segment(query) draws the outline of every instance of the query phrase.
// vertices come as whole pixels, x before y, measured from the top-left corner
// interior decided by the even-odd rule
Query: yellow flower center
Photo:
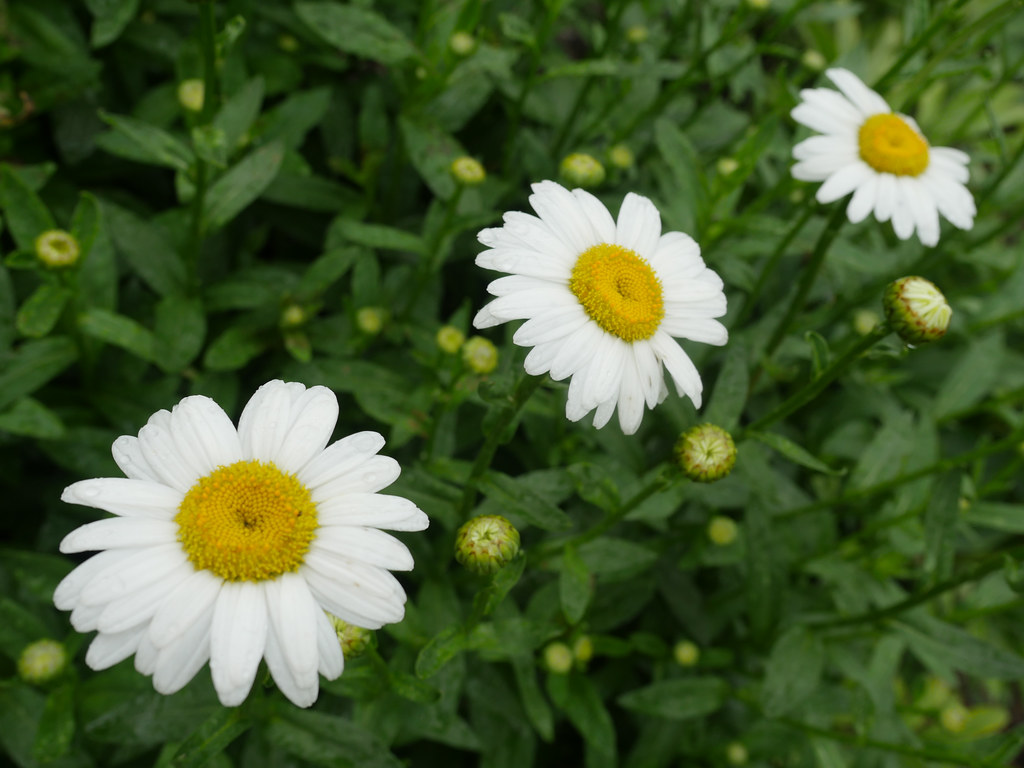
[[[572,271],[569,286],[589,316],[605,331],[629,342],[647,339],[654,335],[664,316],[663,293],[661,283],[648,263],[634,252],[621,246],[602,243],[586,250],[579,257]]]
[[[859,129],[858,139],[860,156],[870,166],[877,171],[902,176],[918,176],[929,166],[929,151],[927,142],[904,120],[895,114],[877,114],[868,118]]]
[[[179,526],[178,538],[195,568],[208,570],[227,581],[265,581],[295,570],[301,565],[317,528],[317,510],[308,489],[292,475],[283,472],[273,464],[252,460],[238,462],[218,469],[198,481],[185,495],[175,519]]]

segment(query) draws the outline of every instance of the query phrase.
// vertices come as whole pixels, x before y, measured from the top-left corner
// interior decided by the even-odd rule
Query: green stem
[[[505,434],[525,404],[546,378],[542,376],[533,376],[524,373],[517,385],[508,405],[490,428],[472,466],[470,474],[466,481],[458,509],[460,519],[465,520],[476,503],[479,482],[490,466],[499,445],[506,441],[510,436]]]
[[[777,325],[764,351],[764,358],[768,359],[785,337],[795,317],[802,307],[822,267],[826,253],[840,230],[843,223],[846,219],[845,205],[836,204],[834,209],[815,245],[809,261],[802,269],[800,281],[784,316]]]
[[[211,121],[219,101],[218,80],[216,76],[216,24],[213,0],[202,0],[199,4],[199,29],[200,47],[203,70],[204,94],[203,106],[199,118],[199,125],[206,125]],[[198,264],[204,236],[204,212],[209,173],[206,161],[197,157],[195,165],[195,190],[192,202],[192,213],[189,243],[186,259],[189,287],[192,292],[198,291]]]
[[[1018,429],[1002,440],[955,456],[862,489],[851,491],[839,496],[820,500],[814,503],[784,511],[776,516],[776,520],[787,520],[826,508],[832,509],[857,500],[882,493],[912,481],[935,474],[946,472],[974,461],[1016,447],[1024,438],[1024,427]]]
[[[819,376],[808,383],[769,413],[750,424],[744,429],[745,433],[757,431],[791,414],[815,398],[838,376],[842,373],[866,351],[888,335],[891,331],[887,324],[883,323],[859,339],[825,369]]]
[[[577,535],[562,539],[548,540],[529,552],[532,560],[542,560],[569,546],[577,546],[593,540],[609,530],[649,498],[673,486],[683,476],[670,468],[665,468],[649,483],[619,507],[606,513],[605,517],[591,528]]]
[[[769,276],[774,273],[784,252],[814,213],[813,205],[808,205],[803,214],[793,225],[779,242],[765,263],[735,322],[733,327],[742,327],[746,326],[755,308]]]

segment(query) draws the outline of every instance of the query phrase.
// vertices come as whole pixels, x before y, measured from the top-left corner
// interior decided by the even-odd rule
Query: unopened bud
[[[969,713],[966,707],[958,701],[954,700],[946,705],[940,712],[939,719],[941,724],[944,729],[951,733],[959,733],[963,731],[966,725]]]
[[[635,158],[633,151],[627,145],[619,143],[614,145],[608,149],[608,158],[610,163],[614,166],[623,170],[631,168],[634,164]]]
[[[731,435],[723,429],[710,423],[691,428],[682,434],[675,445],[675,457],[678,465],[687,477],[698,482],[714,482],[727,476],[735,463],[737,451]]]
[[[853,319],[853,326],[855,331],[861,336],[865,336],[871,332],[877,326],[881,319],[880,315],[875,311],[868,309],[859,309],[854,312]]]
[[[726,746],[726,759],[731,765],[738,766],[744,765],[748,762],[749,756],[748,751],[742,743],[733,741]]]
[[[592,639],[587,635],[581,635],[575,641],[572,649],[575,660],[581,667],[586,665],[593,657],[594,647]]]
[[[715,516],[710,521],[707,528],[707,534],[710,541],[716,545],[721,546],[727,546],[736,540],[738,533],[738,526],[734,520],[725,516]]]
[[[683,667],[692,667],[698,663],[700,656],[700,651],[698,646],[692,642],[687,640],[681,640],[674,645],[673,652],[673,657],[678,664]]]
[[[563,675],[568,673],[572,668],[574,660],[573,654],[569,647],[563,642],[557,641],[546,646],[543,653],[544,665],[551,673]]]
[[[725,157],[718,160],[716,164],[716,169],[719,175],[724,176],[728,176],[734,173],[739,167],[739,163],[735,158],[729,157]]]
[[[481,184],[486,178],[486,172],[482,164],[474,158],[467,156],[460,156],[451,163],[450,172],[457,182],[465,186],[475,186]]]
[[[49,230],[39,235],[35,241],[35,247],[37,258],[47,267],[57,269],[72,266],[78,261],[80,254],[80,249],[77,239],[69,233],[63,230]]]
[[[387,317],[386,311],[378,307],[365,307],[358,310],[356,314],[356,324],[360,331],[368,335],[375,335],[380,332]]]
[[[177,91],[178,100],[182,107],[192,112],[199,112],[203,109],[205,94],[205,88],[203,80],[196,78],[183,80],[179,85]]]
[[[626,36],[628,41],[633,44],[640,44],[647,40],[648,36],[648,29],[642,25],[635,25],[628,28],[626,32]]]
[[[345,659],[352,659],[362,654],[370,643],[373,635],[371,631],[346,622],[331,613],[326,613],[335,631]]]
[[[516,528],[504,517],[496,515],[488,515],[474,518],[462,525],[456,534],[455,551],[456,560],[469,570],[479,574],[489,574],[498,571],[510,562],[520,553],[520,535]]]
[[[279,320],[279,324],[281,328],[289,329],[298,327],[304,324],[307,319],[307,314],[303,307],[297,304],[289,304],[282,311]]]
[[[462,57],[470,55],[476,48],[477,43],[474,37],[470,34],[464,31],[457,31],[450,36],[449,41],[449,49],[456,55]]]
[[[463,359],[467,366],[474,372],[481,375],[488,374],[496,368],[498,360],[498,352],[493,343],[481,336],[474,336],[467,340],[462,348]]]
[[[824,71],[828,63],[824,55],[820,52],[814,49],[809,49],[802,54],[801,59],[801,63],[806,67],[811,70],[818,72]]]
[[[583,153],[574,153],[565,157],[560,164],[560,173],[562,177],[569,185],[584,188],[591,188],[599,186],[605,179],[605,170],[601,163],[591,155]]]
[[[453,355],[457,353],[462,346],[465,340],[465,336],[463,332],[453,326],[448,325],[441,328],[437,333],[436,338],[436,342],[439,348],[447,354]]]
[[[920,276],[907,276],[890,283],[887,287],[883,296],[883,308],[891,326],[904,342],[911,345],[917,345],[940,339],[946,332],[953,312],[943,294],[932,282]]]
[[[62,644],[52,639],[42,639],[32,643],[24,648],[19,657],[17,666],[19,675],[23,680],[31,684],[40,684],[48,682],[56,677],[65,669],[68,659],[66,650]]]

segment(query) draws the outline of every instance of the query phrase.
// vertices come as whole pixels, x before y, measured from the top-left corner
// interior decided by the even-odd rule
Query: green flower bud
[[[951,733],[959,733],[963,731],[967,723],[969,713],[967,709],[961,702],[954,700],[942,708],[939,715],[939,719],[942,726],[945,730]]]
[[[356,324],[360,331],[368,335],[375,335],[380,332],[387,317],[387,311],[378,307],[365,307],[358,310],[356,314]]]
[[[501,569],[510,562],[520,553],[520,535],[516,528],[504,517],[496,515],[474,517],[460,527],[456,534],[455,551],[456,560],[470,571],[480,574],[491,574]]]
[[[476,48],[477,43],[474,37],[470,34],[464,31],[457,31],[450,36],[449,41],[449,49],[456,55],[460,57],[464,57],[473,53]]]
[[[348,623],[329,612],[325,612],[335,631],[345,659],[355,658],[363,653],[368,646],[374,635],[371,631]]]
[[[556,641],[545,647],[543,654],[544,665],[551,673],[562,675],[567,674],[572,668],[574,661],[573,653],[565,643]]]
[[[736,460],[736,447],[730,434],[716,425],[708,423],[691,428],[682,434],[675,445],[675,457],[678,465],[687,477],[698,482],[712,482],[723,478],[729,474]]]
[[[923,277],[915,276],[907,276],[890,283],[885,290],[883,297],[883,307],[887,318],[892,327],[904,342],[910,345],[917,345],[940,339],[946,332],[953,312],[944,296],[935,285]]]
[[[486,178],[486,171],[480,162],[473,158],[468,156],[460,156],[451,163],[450,172],[457,182],[465,186],[476,186],[482,183]]]
[[[589,154],[581,153],[574,153],[565,157],[560,164],[560,173],[563,179],[570,185],[585,188],[591,188],[599,186],[605,179],[605,169],[598,160]]]
[[[43,684],[53,679],[62,673],[67,665],[68,658],[67,653],[63,645],[55,640],[47,639],[41,639],[26,646],[20,654],[17,665],[19,676],[26,682],[33,684]]]
[[[457,353],[465,341],[465,336],[463,332],[453,326],[448,325],[442,327],[437,333],[436,338],[436,342],[439,348],[447,354],[453,355]]]
[[[277,41],[279,49],[287,53],[293,53],[299,49],[300,45],[298,40],[291,34],[284,33],[279,36]]]
[[[642,25],[635,25],[628,28],[626,32],[626,37],[629,42],[635,45],[642,43],[648,39],[648,29]]]
[[[877,326],[881,319],[880,315],[875,311],[868,309],[859,309],[854,312],[853,321],[854,330],[861,336],[865,336],[871,332]]]
[[[39,235],[35,241],[35,247],[37,258],[46,266],[53,269],[58,269],[72,266],[77,262],[80,256],[80,249],[77,239],[69,233],[63,230],[48,230]]]
[[[726,759],[731,765],[738,766],[747,764],[749,758],[748,751],[742,743],[734,741],[728,744],[726,748]]]
[[[498,352],[493,343],[481,336],[474,336],[467,340],[462,348],[462,354],[465,364],[475,373],[482,375],[488,374],[496,368],[498,361]]]
[[[199,112],[203,109],[205,94],[205,86],[203,80],[196,78],[183,80],[179,85],[177,91],[178,100],[181,106],[185,109],[192,112]]]
[[[279,320],[280,327],[288,329],[298,327],[304,324],[308,319],[307,314],[304,308],[297,304],[288,304],[282,311]]]
[[[824,71],[828,63],[824,55],[820,52],[813,49],[809,49],[802,54],[801,59],[801,63],[807,68],[813,71],[818,72]]]
[[[747,0],[747,5],[751,8],[759,11],[767,9],[770,5],[770,0]]]
[[[734,520],[725,516],[715,516],[710,521],[707,528],[707,534],[710,541],[716,545],[721,546],[727,546],[736,540],[738,533],[738,526]]]
[[[729,157],[725,157],[718,160],[716,164],[716,169],[719,175],[724,176],[728,176],[734,173],[739,167],[739,163],[735,158]]]
[[[608,149],[608,158],[610,163],[617,168],[625,170],[630,168],[634,165],[635,159],[633,152],[627,145],[621,143],[614,145]]]
[[[581,635],[575,640],[572,650],[576,663],[582,667],[586,665],[593,657],[594,647],[592,639],[587,635]]]
[[[673,657],[678,664],[683,667],[690,667],[694,666],[698,663],[700,656],[700,650],[698,646],[689,640],[681,640],[674,645],[673,652]]]

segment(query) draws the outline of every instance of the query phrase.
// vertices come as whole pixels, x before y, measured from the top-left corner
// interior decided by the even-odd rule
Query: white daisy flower
[[[793,157],[798,161],[791,170],[794,178],[805,181],[824,181],[815,196],[820,203],[830,203],[854,192],[846,210],[850,222],[860,222],[872,212],[880,223],[891,220],[896,236],[905,241],[916,231],[922,243],[933,247],[939,240],[939,213],[961,230],[972,229],[976,209],[973,197],[967,189],[969,155],[956,149],[930,146],[912,117],[893,113],[886,101],[848,70],[837,68],[825,71],[842,93],[822,88],[801,90],[802,101],[790,114],[798,122],[824,135],[810,137],[793,147]]]
[[[357,433],[327,446],[338,416],[337,398],[328,388],[273,381],[261,386],[244,408],[237,431],[225,412],[207,396],[186,397],[172,411],[157,411],[135,437],[122,435],[112,446],[113,457],[127,477],[84,480],[66,488],[61,500],[105,510],[116,516],[87,524],[67,535],[59,548],[66,553],[102,550],[73,570],[57,587],[53,600],[60,610],[71,610],[71,624],[80,632],[99,630],[85,657],[91,669],[105,669],[134,654],[136,670],[152,677],[156,690],[167,695],[179,690],[209,661],[214,686],[223,705],[236,706],[246,699],[263,658],[280,690],[298,706],[310,706],[318,696],[318,673],[331,680],[343,672],[343,652],[328,613],[368,630],[403,619],[406,594],[389,570],[410,570],[414,564],[406,545],[380,530],[425,530],[427,516],[407,499],[377,493],[399,477],[397,461],[377,454],[385,440],[374,432]]]
[[[625,197],[616,222],[598,198],[580,189],[568,190],[549,180],[534,185],[529,202],[539,217],[517,211],[504,214],[504,227],[481,230],[478,240],[490,249],[476,256],[480,267],[511,273],[490,283],[487,290],[497,297],[477,313],[473,324],[479,329],[518,319],[527,320],[512,337],[516,345],[533,348],[525,359],[525,370],[532,375],[549,374],[555,381],[571,377],[565,415],[574,422],[595,409],[594,427],[606,425],[617,405],[622,432],[632,435],[638,428],[646,406],[652,409],[668,395],[661,366],[667,368],[680,396],[686,395],[699,408],[703,384],[695,367],[673,336],[721,346],[728,340],[727,329],[715,319],[727,312],[721,277],[704,265],[698,245],[686,233],[661,233],[660,215],[649,199],[629,192]]]

